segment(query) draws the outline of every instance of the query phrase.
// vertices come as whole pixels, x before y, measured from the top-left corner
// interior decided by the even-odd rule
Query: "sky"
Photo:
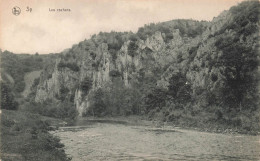
[[[236,5],[242,0],[0,0],[0,47],[2,51],[7,50],[17,54],[24,53],[35,54],[37,51],[39,54],[58,53],[85,39],[89,39],[91,35],[99,33],[101,31],[105,32],[116,31],[131,31],[136,32],[139,28],[145,24],[162,22],[175,19],[189,19],[210,21],[219,15],[222,11],[227,10],[232,6]],[[14,7],[19,7],[21,11],[20,15],[15,15],[11,12]],[[62,11],[57,11],[57,9],[62,9]]]

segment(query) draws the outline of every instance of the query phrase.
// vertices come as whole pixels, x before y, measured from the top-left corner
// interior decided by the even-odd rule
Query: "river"
[[[122,122],[110,122],[90,121],[86,121],[78,126],[62,127],[52,133],[59,137],[65,146],[65,151],[68,156],[72,157],[72,161],[78,161],[117,160],[167,160],[232,160],[236,161],[241,160],[260,160],[260,145],[259,136],[255,136],[234,134],[221,134],[202,132],[171,127],[156,128],[152,126],[137,126],[126,124]]]

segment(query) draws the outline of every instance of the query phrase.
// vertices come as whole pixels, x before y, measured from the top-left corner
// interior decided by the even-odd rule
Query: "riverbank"
[[[133,116],[119,116],[111,117],[107,116],[103,117],[87,117],[79,118],[72,124],[75,125],[79,126],[85,123],[83,122],[86,121],[93,121],[103,123],[107,122],[108,123],[118,123],[131,125],[142,126],[150,126],[156,128],[165,128],[163,129],[172,128],[176,128],[188,130],[193,130],[203,132],[217,133],[228,134],[237,134],[256,135],[260,135],[260,131],[245,131],[247,130],[231,127],[227,125],[216,124],[210,123],[200,123],[200,126],[196,126],[195,124],[191,124],[183,122],[179,123],[169,122],[165,122],[158,120],[152,120],[147,117],[143,116],[131,115]]]
[[[1,120],[1,124],[0,157],[3,160],[9,160],[32,161],[54,160],[57,161],[69,161],[64,151],[64,145],[60,143],[60,138],[56,137],[49,133],[50,130],[54,130],[51,125],[57,126],[62,125],[63,121],[58,119],[51,118],[26,112],[5,110],[1,110],[0,118]]]

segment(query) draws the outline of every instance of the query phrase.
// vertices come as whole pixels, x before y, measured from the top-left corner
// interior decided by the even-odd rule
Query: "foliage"
[[[72,62],[74,63],[66,62],[68,63],[62,62],[61,61],[58,65],[58,68],[59,72],[62,68],[68,68],[73,71],[76,72],[78,72],[80,69],[78,65],[76,64],[78,63]]]
[[[146,95],[145,100],[145,110],[147,113],[155,109],[158,109],[159,110],[166,105],[167,93],[165,90],[158,88],[154,88],[151,92]]]
[[[117,70],[112,70],[109,72],[109,76],[112,77],[120,77],[121,75],[121,73]]]
[[[96,116],[113,115],[111,116],[122,115],[140,114],[141,92],[134,88],[126,88],[123,84],[123,82],[119,79],[114,79],[112,83],[113,84],[107,84],[104,88],[100,88],[95,91],[93,91],[89,94],[90,106],[87,112],[87,115]]]
[[[176,20],[160,23],[156,23],[158,24],[153,23],[143,26],[145,27],[140,27],[137,32],[137,35],[140,39],[145,40],[146,40],[146,38],[153,35],[156,31],[160,31],[160,32],[165,34],[164,40],[165,42],[169,42],[172,38],[173,40],[173,35],[172,31],[177,29],[180,31],[180,35],[182,36],[186,35],[186,36],[194,38],[195,37],[198,35],[202,34],[202,33],[206,28],[207,26],[205,22],[201,21],[202,22],[191,20],[182,20],[178,19],[180,20]]]
[[[18,103],[14,100],[14,96],[9,86],[5,83],[1,81],[0,83],[1,91],[1,100],[0,98],[1,102],[0,100],[1,104],[1,109],[14,110],[16,110],[18,107]]]
[[[67,96],[69,92],[69,89],[67,88],[63,85],[61,85],[58,98],[59,99],[62,101],[64,101]]]
[[[48,120],[45,121],[41,116],[19,111],[14,112],[12,111],[2,110],[1,119],[1,143],[0,148],[2,154],[7,153],[7,154],[11,153],[16,155],[9,156],[5,155],[1,155],[1,159],[6,160],[40,161],[45,160],[66,161],[70,160],[66,155],[63,148],[64,146],[57,137],[52,136],[47,130],[51,130],[50,125]]]
[[[14,93],[17,94],[23,91],[25,87],[24,77],[27,72],[31,72],[33,71],[40,70],[45,66],[43,65],[47,65],[51,64],[56,57],[56,55],[50,54],[46,55],[42,55],[34,54],[36,55],[22,54],[12,54],[14,53],[7,51],[3,51],[5,52],[0,51],[1,57],[1,69],[3,69],[2,73],[4,72],[8,74],[14,79],[14,84],[9,88],[12,88]]]
[[[100,88],[96,91],[95,92],[91,98],[91,99],[92,100],[89,108],[89,112],[93,115],[91,116],[100,116],[104,115],[104,114],[106,111],[106,106],[103,99],[104,95],[104,94],[101,88]]]
[[[91,78],[87,77],[83,78],[85,79],[80,83],[80,89],[85,93],[83,94],[88,94],[88,93],[92,87],[92,82],[93,82]]]
[[[109,33],[105,32],[101,32],[97,35],[93,35],[91,39],[95,42],[94,43],[98,45],[98,44],[107,43],[108,45],[108,50],[111,50],[112,49],[116,51],[120,50],[120,49],[123,44],[125,40],[124,36],[125,37],[128,33],[126,32],[117,32],[113,31]]]
[[[138,46],[135,42],[131,41],[128,46],[128,54],[133,57],[137,55],[138,53],[136,51],[138,48]]]
[[[111,84],[110,89],[110,90],[105,92],[104,99],[105,103],[107,106],[107,114],[114,115],[122,115],[139,114],[140,110],[139,107],[141,100],[140,93],[138,89],[132,88],[128,88],[124,86],[122,81],[118,80],[114,80],[113,84]]]
[[[165,35],[164,40],[166,42],[169,42],[172,38],[173,40],[173,34],[170,29],[169,27],[165,26],[161,25],[163,26],[159,26],[158,30],[162,33],[166,34]]]
[[[132,34],[129,36],[129,40],[133,42],[136,42],[138,40],[138,36],[136,34]]]
[[[65,119],[74,120],[78,115],[78,113],[73,103],[69,101],[57,102],[51,100],[47,100],[42,103],[30,102],[26,102],[26,103],[21,105],[21,109],[25,111],[42,115],[61,119]]]
[[[109,53],[110,53],[112,57],[112,61],[115,62],[117,58],[117,53],[115,49],[109,49]]]
[[[226,86],[223,90],[223,95],[226,95],[225,99],[227,104],[231,107],[235,108],[239,107],[242,102],[243,105],[244,101],[245,96],[248,92],[253,91],[256,87],[256,81],[252,73],[256,70],[258,65],[257,58],[257,51],[252,50],[252,48],[247,47],[245,44],[241,43],[230,37],[224,37],[216,46],[223,51],[223,55],[221,58],[221,64],[225,66],[225,71],[224,75],[226,78]]]
[[[258,29],[257,25],[255,24],[258,22],[259,18],[259,9],[260,5],[258,0],[257,2],[256,0],[254,1],[247,1],[243,2],[239,5],[231,8],[230,11],[232,14],[234,18],[233,21],[227,24],[224,29],[226,30],[228,29],[232,29],[237,32],[241,34],[243,33],[246,36],[256,32]]]
[[[212,125],[224,128],[238,128],[242,131],[249,131],[259,130],[260,126],[252,122],[252,120],[258,121],[260,117],[255,114],[259,112],[259,97],[257,84],[259,80],[259,76],[257,76],[257,69],[259,66],[259,61],[257,55],[257,48],[255,45],[257,41],[258,30],[256,29],[257,23],[256,19],[257,7],[259,10],[259,2],[243,2],[237,7],[230,8],[233,16],[215,35],[215,44],[209,47],[215,51],[202,53],[203,47],[200,43],[197,45],[188,49],[188,53],[178,53],[175,67],[186,65],[189,72],[196,73],[197,76],[202,76],[206,78],[206,83],[202,86],[198,86],[198,83],[189,82],[186,78],[186,74],[190,76],[192,74],[187,72],[187,70],[181,68],[181,72],[173,73],[168,72],[173,76],[168,81],[169,85],[167,90],[159,87],[153,88],[145,95],[145,102],[144,107],[150,118],[156,119],[172,121],[176,124],[187,126],[196,126],[201,127],[212,124]],[[202,31],[195,33],[186,30],[184,21],[180,22],[175,28],[180,30],[182,36],[194,37]],[[183,59],[183,54],[189,54],[187,60]],[[193,62],[195,59],[201,62],[201,66]],[[209,74],[205,76],[204,70],[208,70]],[[202,58],[198,58],[198,53],[203,54]],[[202,50],[198,51],[201,46]]]
[[[170,78],[169,83],[169,89],[168,94],[174,98],[175,99],[183,103],[186,102],[190,102],[191,98],[191,89],[190,85],[187,80],[185,76],[184,76],[180,73],[176,73]]]
[[[223,74],[226,78],[225,85],[222,90],[222,95],[226,97],[223,98],[225,105],[231,108],[234,108],[241,111],[241,107],[255,109],[257,105],[257,83],[257,79],[254,74],[256,71],[258,66],[257,55],[257,49],[254,49],[253,45],[249,45],[246,41],[252,34],[257,32],[256,24],[260,6],[259,2],[255,1],[249,2],[243,2],[239,5],[230,9],[230,10],[233,15],[234,19],[223,26],[223,28],[218,32],[219,36],[215,44],[218,49],[223,52],[223,53],[218,62],[218,65],[222,65],[226,68]],[[231,29],[236,33],[232,35],[225,35],[225,30]],[[244,38],[244,42],[241,42],[240,37]],[[246,31],[249,26],[250,31]]]
[[[96,57],[96,54],[93,52],[91,52],[90,55],[91,56],[94,61]]]

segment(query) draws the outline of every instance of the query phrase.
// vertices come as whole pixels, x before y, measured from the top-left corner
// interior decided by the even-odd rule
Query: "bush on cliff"
[[[80,69],[78,65],[76,64],[78,63],[74,63],[66,62],[68,63],[62,62],[61,61],[58,65],[58,68],[59,72],[62,68],[66,68],[65,67],[70,69],[71,70],[75,72],[78,72]]]
[[[137,55],[138,53],[135,51],[138,49],[138,45],[136,45],[136,43],[132,41],[131,41],[128,46],[128,54],[133,57]]]
[[[87,77],[85,77],[82,82],[80,82],[79,88],[83,91],[84,95],[88,94],[91,88],[92,88],[92,84],[93,80],[91,78]]]

